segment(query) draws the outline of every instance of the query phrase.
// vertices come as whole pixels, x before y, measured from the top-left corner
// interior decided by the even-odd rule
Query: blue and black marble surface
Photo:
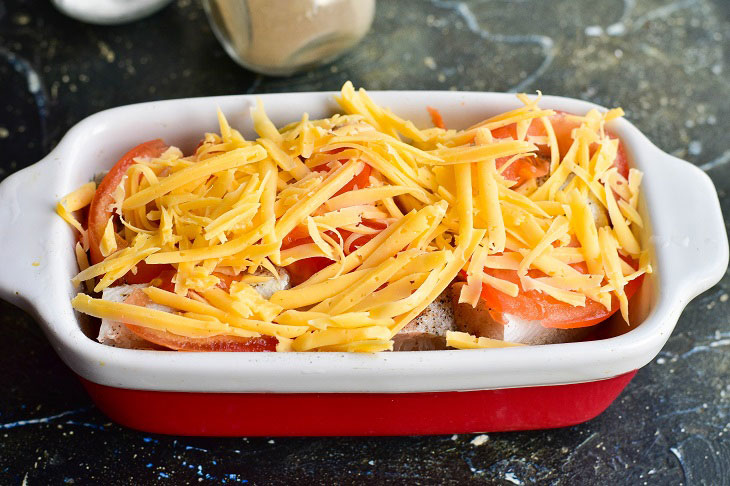
[[[147,100],[223,94],[337,89],[346,79],[371,89],[443,89],[542,92],[582,98],[604,105],[624,107],[629,118],[660,147],[703,168],[715,180],[726,216],[730,214],[730,75],[730,3],[725,0],[524,0],[502,1],[380,0],[373,29],[360,45],[335,63],[291,78],[268,78],[244,71],[232,62],[214,39],[198,1],[179,0],[152,17],[133,24],[114,27],[89,26],[64,17],[44,1],[0,0],[0,178],[41,159],[74,123],[101,109]],[[246,438],[224,439],[153,436],[117,427],[96,410],[71,372],[60,361],[30,316],[4,302],[0,307],[0,484],[181,484],[185,483],[318,484],[544,484],[729,485],[730,477],[730,277],[689,304],[667,345],[653,362],[641,370],[617,401],[602,415],[586,424],[558,430],[480,435],[388,438]]]

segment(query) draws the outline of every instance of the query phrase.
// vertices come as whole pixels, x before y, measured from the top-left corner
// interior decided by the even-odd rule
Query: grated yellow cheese
[[[638,241],[631,231],[618,206],[612,190],[606,182],[605,188],[608,212],[615,231],[616,237],[619,243],[624,250],[631,255],[637,256],[641,253],[641,248]]]
[[[102,237],[100,244],[100,249],[102,256],[106,257],[114,253],[117,249],[116,235],[114,227],[113,220],[110,218],[107,222]]]
[[[308,351],[320,347],[345,344],[349,342],[372,340],[386,340],[390,339],[390,332],[387,326],[373,326],[353,329],[342,329],[336,328],[310,331],[296,338],[292,344],[293,351]]]
[[[236,149],[226,153],[212,157],[199,164],[184,168],[166,177],[157,183],[146,188],[126,198],[123,205],[123,209],[134,209],[140,207],[161,196],[169,193],[174,190],[199,181],[214,173],[257,162],[265,157],[265,151],[259,146]]]
[[[589,272],[593,274],[597,274],[601,273],[600,247],[598,238],[598,234],[595,222],[589,207],[583,202],[580,193],[576,190],[570,192],[568,197],[571,211],[570,220],[572,228],[580,244]]]
[[[319,188],[306,198],[303,198],[296,202],[277,222],[274,229],[277,240],[281,240],[285,236],[299,224],[316,209],[323,204],[353,178],[355,174],[362,170],[362,162],[350,161],[334,172],[325,180]]]
[[[80,242],[77,242],[74,248],[75,254],[80,273],[89,268],[89,263],[88,256],[86,252],[83,248]],[[93,279],[89,279],[84,281],[84,285],[86,289],[89,293],[93,292],[94,287],[94,283]]]
[[[194,319],[158,310],[150,309],[140,306],[129,304],[95,299],[85,294],[78,294],[72,300],[72,304],[76,310],[100,318],[142,326],[162,331],[167,331],[180,336],[196,338],[197,337],[207,337],[225,334],[231,327],[227,324],[218,321]],[[237,333],[240,337],[243,333],[247,337],[256,337],[260,334],[253,332]]]
[[[81,186],[72,192],[64,196],[58,204],[56,208],[57,214],[63,218],[68,223],[74,227],[82,236],[82,246],[87,250],[86,232],[81,223],[76,219],[72,213],[81,209],[89,205],[93,198],[96,188],[96,182],[90,182]]]
[[[312,308],[315,311],[320,310],[332,315],[340,314],[350,309],[391,279],[399,270],[413,259],[418,254],[418,250],[408,250],[400,253],[398,256],[392,256],[383,262],[372,268],[366,273],[348,289],[339,295],[324,301]]]
[[[82,235],[74,250],[80,270],[72,281],[95,293],[138,271],[141,263],[173,269],[174,292],[159,289],[161,278],[142,290],[150,301],[172,309],[172,313],[78,295],[71,302],[81,312],[194,339],[213,336],[275,336],[278,351],[378,352],[393,349],[393,337],[430,305],[456,279],[465,280],[458,300],[476,307],[486,286],[518,299],[521,289],[539,291],[571,306],[584,306],[590,298],[609,309],[614,295],[625,319],[629,319],[625,284],[653,270],[637,235],[646,226],[639,210],[641,172],[631,168],[626,177],[618,172],[619,142],[608,134],[605,124],[623,114],[620,108],[603,113],[593,109],[582,116],[560,115],[539,107],[540,97],[516,96],[523,105],[462,130],[431,128],[423,130],[374,102],[367,92],[347,82],[336,99],[345,113],[316,121],[306,114],[278,129],[258,99],[250,114],[258,139],[248,142],[217,110],[219,133],[208,133],[193,154],[186,156],[173,146],[158,157],[137,158],[111,194],[113,216],[105,226],[99,246],[104,261],[89,266],[87,229],[72,214],[90,204],[97,188],[91,182],[61,199],[56,212]],[[550,168],[546,180],[511,180],[510,166],[549,157]],[[449,331],[447,345],[461,349],[502,347],[514,344]],[[498,277],[492,270],[515,272],[520,284]],[[288,277],[298,277],[293,287],[281,289]],[[273,287],[265,298],[256,287]],[[568,136],[572,140],[566,151],[559,146]],[[638,266],[628,263],[627,256],[639,260]],[[312,270],[296,276],[296,268]],[[564,134],[566,121],[575,125]]]
[[[481,349],[498,348],[523,346],[523,344],[509,342],[500,340],[474,336],[464,332],[448,331],[446,335],[446,345],[458,349]]]
[[[621,314],[626,321],[629,322],[628,309],[628,300],[623,289],[627,281],[626,280],[621,269],[620,257],[618,253],[616,238],[610,229],[604,227],[599,230],[599,241],[601,246],[603,266],[606,277],[620,303]]]

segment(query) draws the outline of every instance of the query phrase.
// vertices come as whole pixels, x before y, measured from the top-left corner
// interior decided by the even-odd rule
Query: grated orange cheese
[[[78,220],[74,217],[73,213],[89,205],[93,198],[96,188],[96,183],[92,181],[81,186],[72,192],[62,197],[56,208],[56,212],[60,216],[80,233],[82,237],[82,246],[84,250],[88,250],[88,244],[86,231]]]
[[[613,165],[619,154],[618,140],[609,137],[604,125],[624,113],[619,109],[576,116],[560,115],[577,122],[568,151],[560,152],[553,110],[539,108],[540,97],[517,96],[523,106],[492,117],[465,130],[421,129],[374,102],[367,92],[347,82],[336,99],[346,114],[315,120],[307,114],[290,124],[277,129],[259,99],[250,112],[258,139],[249,142],[217,111],[220,134],[209,133],[191,156],[171,147],[158,157],[137,159],[112,194],[114,216],[105,227],[100,244],[104,261],[89,266],[84,225],[72,214],[91,203],[97,186],[91,182],[61,199],[56,212],[83,235],[75,250],[80,272],[72,281],[98,293],[141,265],[173,265],[174,293],[151,286],[142,290],[152,302],[173,309],[168,313],[79,295],[72,302],[77,311],[191,338],[216,335],[277,337],[277,351],[337,351],[374,352],[392,349],[392,337],[420,313],[463,271],[466,281],[458,300],[476,306],[485,285],[517,298],[521,286],[488,274],[490,269],[517,271],[522,289],[539,291],[569,305],[582,306],[590,298],[610,309],[612,295],[618,299],[623,317],[629,320],[625,284],[653,270],[637,235],[644,225],[638,206],[642,174],[632,168],[625,179]],[[263,298],[252,286],[280,279],[279,269],[316,256],[333,262],[297,285]],[[533,179],[522,185],[505,177],[512,163],[549,156],[549,175],[541,185]],[[450,331],[446,340],[452,348],[469,349],[509,346],[513,344]],[[367,164],[367,187],[348,186],[353,179],[360,180]],[[502,134],[508,125],[514,125],[514,137]],[[638,260],[638,269],[623,260],[628,256]],[[293,236],[309,240],[291,246]],[[588,267],[585,275],[573,267],[579,264]]]
[[[479,349],[498,348],[522,346],[522,344],[516,343],[512,343],[500,340],[474,336],[467,333],[452,331],[448,331],[446,337],[447,345],[459,349]]]

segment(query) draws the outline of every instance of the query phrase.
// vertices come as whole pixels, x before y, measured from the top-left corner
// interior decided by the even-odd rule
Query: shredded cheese
[[[96,182],[90,182],[81,186],[72,192],[63,197],[57,205],[56,209],[57,213],[68,223],[74,227],[82,236],[82,240],[86,242],[86,231],[78,220],[74,217],[73,213],[89,205],[93,198],[96,188]],[[87,249],[85,244],[83,244],[85,250]]]
[[[463,332],[448,331],[446,337],[447,345],[459,349],[477,349],[500,348],[522,346],[522,344],[508,342],[500,340],[474,336]]]
[[[149,265],[165,265],[174,270],[173,291],[161,290],[159,277],[143,290],[149,301],[173,310],[166,312],[79,295],[71,303],[81,312],[192,339],[214,336],[276,336],[276,351],[380,352],[393,349],[393,338],[456,280],[465,280],[457,300],[476,307],[486,287],[519,299],[521,290],[541,292],[569,306],[585,306],[590,299],[609,309],[615,300],[628,321],[627,283],[653,270],[639,234],[645,225],[639,207],[641,171],[621,172],[619,141],[608,134],[604,124],[624,114],[619,108],[603,114],[594,109],[581,116],[559,115],[538,106],[541,97],[516,96],[523,106],[492,117],[464,130],[422,129],[374,102],[367,92],[347,82],[336,99],[346,114],[316,120],[306,114],[278,129],[258,99],[250,114],[258,139],[249,142],[217,111],[220,134],[208,133],[193,154],[186,156],[173,146],[158,157],[137,158],[111,194],[110,218],[100,234],[99,249],[105,260],[89,266],[87,228],[74,214],[92,202],[97,186],[89,182],[61,199],[56,212],[81,234],[74,250],[79,268],[73,284],[84,283],[87,292],[98,292]],[[458,332],[447,333],[447,345],[459,349],[479,349],[517,345]],[[287,270],[308,269],[292,288],[276,287],[264,296],[256,287],[283,284]],[[544,182],[520,172],[526,163],[545,168],[550,164]],[[514,272],[514,281],[495,277],[500,272]],[[570,137],[570,147],[559,146]]]

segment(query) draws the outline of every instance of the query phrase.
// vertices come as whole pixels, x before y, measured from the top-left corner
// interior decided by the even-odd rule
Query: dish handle
[[[645,177],[653,177],[660,183],[651,185],[651,193],[646,195],[650,211],[653,230],[652,242],[661,261],[673,263],[658,270],[660,278],[672,283],[671,287],[677,290],[673,297],[687,302],[716,284],[726,272],[729,258],[728,239],[717,191],[710,177],[695,165],[658,150],[658,163],[651,165],[651,173],[645,171]]]
[[[26,311],[30,312],[34,310],[34,303],[47,296],[51,286],[48,269],[66,259],[54,258],[52,245],[47,244],[58,236],[51,229],[56,217],[54,199],[58,199],[51,189],[57,185],[52,183],[56,174],[52,163],[40,162],[8,176],[0,185],[0,247],[0,297]]]

